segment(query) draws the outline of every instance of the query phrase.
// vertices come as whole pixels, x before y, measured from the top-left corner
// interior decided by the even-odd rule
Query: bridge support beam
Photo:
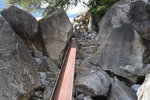
[[[72,100],[73,83],[74,79],[74,72],[75,66],[76,50],[76,41],[73,39],[71,43],[71,45],[65,60],[60,73],[58,80],[55,87],[52,95],[50,99],[51,100]]]

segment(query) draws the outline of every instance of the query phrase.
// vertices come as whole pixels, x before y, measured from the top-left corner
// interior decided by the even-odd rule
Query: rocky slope
[[[14,6],[9,6],[0,12],[1,13],[0,20],[0,77],[0,100],[49,100],[52,91],[58,76],[59,72],[59,68],[62,62],[63,58],[66,49],[71,36],[72,30],[72,26],[64,10],[60,9],[55,12],[49,16],[38,21],[30,14]]]
[[[149,0],[121,0],[116,3],[111,7],[108,10],[105,15],[99,23],[99,31],[96,42],[97,42],[97,47],[96,52],[91,55],[87,57],[78,58],[77,59],[77,68],[75,84],[76,93],[75,98],[78,100],[84,100],[84,97],[89,96],[93,99],[96,100],[104,99],[105,100],[148,100],[150,99],[147,94],[149,94],[148,88],[149,88],[148,84],[149,80],[148,75],[150,70],[149,63],[149,22],[150,18],[149,9]],[[103,75],[96,74],[98,70],[99,71],[103,71],[101,73],[105,72],[109,76]],[[108,76],[112,80],[110,82],[106,81]],[[145,76],[147,76],[142,86],[140,87],[143,81]],[[81,54],[87,53],[85,49]],[[79,56],[81,50],[78,48]],[[77,96],[81,96],[82,93],[82,99]],[[92,94],[91,91],[95,91]],[[91,47],[89,46],[87,50]],[[102,86],[104,88],[99,88]],[[79,47],[83,48],[84,46]],[[79,44],[81,43],[79,40]],[[97,88],[99,91],[98,93]],[[88,41],[83,41],[86,42]]]
[[[149,89],[150,59],[149,60],[150,52],[150,36],[149,32],[150,10],[150,2],[147,0],[121,0],[110,7],[99,23],[99,32],[95,33],[87,28],[87,24],[89,21],[84,20],[84,26],[79,30],[74,29],[77,34],[73,34],[73,36],[77,38],[78,42],[75,79],[74,84],[73,99],[78,100],[146,100],[150,100],[149,93],[150,93]],[[11,6],[1,11],[0,22],[0,95],[0,100],[49,100],[52,91],[58,76],[64,55],[65,55],[68,43],[72,35],[72,25],[63,9],[58,10],[52,14],[38,21],[30,14],[14,6]],[[79,25],[83,23],[80,20]]]

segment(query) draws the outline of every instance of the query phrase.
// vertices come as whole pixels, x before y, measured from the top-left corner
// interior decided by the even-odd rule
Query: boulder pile
[[[75,87],[75,94],[74,98],[78,100],[84,100],[85,97],[90,96],[90,99],[97,100],[149,100],[150,98],[148,95],[150,92],[149,87],[150,61],[149,57],[150,55],[150,41],[149,34],[150,36],[149,30],[150,12],[149,14],[150,8],[150,0],[121,0],[111,6],[108,10],[104,16],[99,23],[99,30],[96,41],[97,43],[97,48],[95,53],[87,53],[91,56],[84,56],[80,58],[77,56],[76,68]],[[79,48],[77,54],[84,55],[85,51],[83,49],[82,53]],[[80,44],[80,48],[84,48]],[[82,40],[84,41],[87,45],[87,41]],[[81,43],[79,40],[79,44]],[[83,60],[78,60],[81,59]]]
[[[0,100],[49,100],[54,86],[57,80],[60,69],[69,41],[72,36],[76,36],[78,44],[77,49],[76,65],[73,96],[73,100],[150,100],[150,60],[150,24],[149,26],[150,18],[150,0],[121,0],[111,6],[99,23],[99,32],[89,30],[87,26],[89,22],[89,17],[85,15],[85,20],[80,21],[81,17],[74,19],[77,23],[74,29],[65,12],[63,9],[59,9],[52,14],[38,21],[29,13],[14,6],[9,6],[0,12],[0,82]],[[78,33],[72,35],[73,31]]]
[[[1,16],[0,17],[0,82],[1,80],[0,87],[0,100],[49,100],[52,91],[58,76],[60,66],[62,62],[69,41],[71,37],[72,29],[72,25],[70,22],[68,17],[63,9],[59,9],[52,14],[38,21],[32,15],[27,12],[20,9],[14,6],[9,6],[0,12]]]

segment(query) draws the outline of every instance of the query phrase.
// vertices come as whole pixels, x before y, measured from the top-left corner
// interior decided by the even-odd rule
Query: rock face
[[[131,90],[132,89],[128,87],[125,83],[120,81],[116,79],[114,79],[114,82],[113,82],[111,87],[109,96],[108,96],[107,100],[137,100],[136,97],[136,96],[135,92]],[[147,99],[146,99],[144,100],[149,100]]]
[[[43,50],[45,55],[49,56],[58,66],[62,60],[62,58],[64,54],[67,44],[68,40],[69,41],[71,34],[72,30],[72,26],[64,10],[63,9],[59,9],[51,15],[47,17],[40,20],[39,23],[39,33],[42,38]]]
[[[14,6],[11,6],[7,8],[2,11],[1,10],[1,15],[7,20],[15,32],[16,33],[26,41],[28,41],[28,40],[33,38],[35,36],[38,31],[38,23],[36,19],[30,14]]]
[[[81,69],[82,69],[83,72],[80,72],[80,73],[79,75],[78,73],[75,83],[76,90],[77,88],[80,92],[81,90],[81,93],[86,94],[84,95],[96,96],[100,95],[107,96],[109,89],[109,87],[111,83],[111,78],[103,71],[92,70],[90,69],[85,68],[81,68],[80,70],[81,71]]]
[[[117,75],[122,76],[128,79],[132,82],[136,82],[137,80],[137,76],[135,75],[144,75],[145,73],[140,70],[144,66],[143,61],[143,54],[145,50],[145,48],[142,43],[141,40],[140,35],[133,29],[132,25],[131,12],[130,10],[131,0],[122,0],[118,2],[111,7],[102,19],[99,25],[100,32],[99,33],[99,41],[100,47],[95,55],[92,59],[93,64],[100,66],[105,70],[111,71],[112,72]]]
[[[150,74],[148,74],[148,76],[147,74],[144,82],[140,88],[139,88],[137,92],[138,100],[149,100],[150,98],[149,93],[150,95],[150,84],[149,86],[150,82]]]
[[[20,98],[28,99],[25,97],[24,96],[26,95],[33,91],[40,86],[40,82],[39,77],[37,70],[34,65],[33,61],[30,54],[22,40],[21,40],[11,28],[9,24],[3,19],[5,18],[0,17],[0,82],[1,80],[0,87],[0,99],[3,100],[16,100]],[[26,96],[28,97],[30,95]]]
[[[148,0],[134,0],[136,1],[132,1],[131,8],[131,13],[133,21],[133,24],[136,31],[140,34],[143,39],[150,40],[150,24],[149,26],[150,19],[150,15],[149,13],[150,9],[150,5]]]
[[[138,32],[143,39],[144,40],[143,43],[147,48],[147,50],[143,56],[145,56],[142,58],[144,58],[143,60],[145,64],[149,64],[150,64],[150,44],[149,46],[150,40],[150,23],[149,25],[150,19],[150,2],[147,0],[134,0],[136,1],[132,1],[131,8],[131,13],[133,21],[133,25],[134,29]],[[146,70],[148,71],[149,69],[145,69],[146,72]],[[148,74],[150,73],[149,71]],[[150,65],[146,65],[148,66]]]

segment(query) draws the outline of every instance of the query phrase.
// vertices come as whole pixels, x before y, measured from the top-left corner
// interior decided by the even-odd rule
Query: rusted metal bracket
[[[60,74],[57,82],[51,97],[50,100],[72,100],[73,83],[74,79],[74,73],[75,65],[76,49],[76,40],[74,39],[72,39],[71,45],[65,60],[63,66],[62,66]]]

